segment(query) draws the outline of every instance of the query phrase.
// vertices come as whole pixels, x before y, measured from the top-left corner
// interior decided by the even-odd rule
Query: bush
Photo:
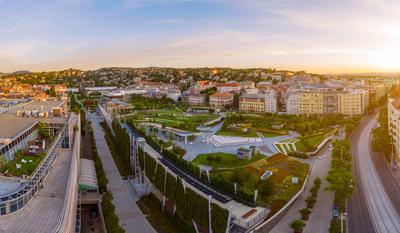
[[[321,179],[318,177],[317,176],[314,180],[313,185],[314,183],[314,187],[315,186],[319,188],[320,188],[321,184]]]
[[[107,230],[107,232],[118,233],[124,233],[125,231],[119,224],[119,219],[117,215],[116,217],[115,211],[115,207],[112,202],[113,198],[112,193],[108,192],[103,196],[101,205],[102,205],[103,214]]]
[[[309,216],[311,212],[312,211],[308,208],[304,208],[299,211],[300,212],[302,216],[302,220],[308,220]]]
[[[297,231],[301,231],[305,226],[305,223],[303,221],[299,220],[294,220],[291,224],[290,222],[290,226],[293,230]]]
[[[307,207],[309,208],[313,208],[314,204],[315,204],[316,200],[313,196],[308,196],[310,197],[306,198],[305,202],[307,203]]]
[[[319,187],[315,186],[313,186],[310,190],[311,193],[313,197],[316,197],[318,193],[319,189]]]

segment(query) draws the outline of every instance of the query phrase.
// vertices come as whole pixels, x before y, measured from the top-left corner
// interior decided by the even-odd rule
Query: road
[[[355,191],[347,203],[348,214],[348,228],[349,232],[354,233],[362,232],[363,233],[393,233],[400,232],[400,218],[397,211],[390,198],[375,166],[370,148],[371,132],[376,123],[376,114],[364,119],[351,137],[352,149],[352,153],[354,157],[354,166],[353,170],[355,177],[357,186]]]

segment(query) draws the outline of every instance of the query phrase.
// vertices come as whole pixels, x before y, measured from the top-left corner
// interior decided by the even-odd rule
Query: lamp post
[[[343,223],[343,221],[347,215],[347,213],[341,213],[340,217],[341,221],[341,233],[343,233],[344,228]]]

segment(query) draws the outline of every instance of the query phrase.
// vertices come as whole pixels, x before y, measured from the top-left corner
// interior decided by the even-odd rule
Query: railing
[[[267,217],[267,214],[270,212],[266,209],[264,209],[259,213],[258,213],[256,217],[249,221],[244,221],[239,218],[234,219],[233,222],[234,223],[247,229],[249,229],[260,222],[261,221]]]
[[[66,191],[64,199],[62,216],[61,214],[57,226],[53,232],[56,233],[66,233],[71,232],[69,233],[75,232],[76,228],[76,216],[78,197],[78,171],[79,167],[80,145],[81,138],[80,119],[79,115],[77,120],[76,125],[79,126],[77,131],[74,134],[74,140],[71,159],[69,177],[68,182],[66,186]]]
[[[25,206],[39,189],[39,186],[50,170],[52,164],[57,156],[59,150],[61,146],[62,136],[66,128],[65,126],[56,138],[52,143],[47,152],[45,158],[41,161],[32,174],[29,180],[23,184],[20,188],[13,192],[0,196],[0,216],[8,214],[16,211],[20,209]]]

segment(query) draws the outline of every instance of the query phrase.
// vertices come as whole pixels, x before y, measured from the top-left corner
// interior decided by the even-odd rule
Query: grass
[[[281,145],[282,144],[275,144],[279,152],[280,151],[282,153],[283,153],[283,149]]]
[[[315,150],[320,143],[327,137],[334,132],[331,130],[327,132],[321,132],[307,136],[298,138],[301,139],[295,143],[295,145],[298,151],[307,152],[309,152]]]
[[[137,122],[153,122],[161,124],[167,127],[175,128],[188,131],[197,132],[196,128],[201,125],[218,117],[217,115],[208,114],[190,115],[191,116],[186,115],[182,112],[174,111],[167,111],[163,110],[161,111],[144,111],[139,113],[133,118],[130,120]]]
[[[4,165],[3,166],[2,170],[8,174],[15,176],[30,175],[31,175],[36,168],[44,157],[46,153],[40,153],[40,154],[32,156],[28,155],[25,155],[19,156],[13,160],[9,162]],[[16,169],[16,164],[20,164],[21,165],[21,169]],[[23,159],[28,162],[22,163],[22,159]]]
[[[192,162],[193,164],[198,165],[206,165],[211,166],[217,168],[235,168],[242,167],[259,160],[264,158],[266,157],[258,153],[249,160],[248,159],[244,159],[242,160],[237,158],[237,155],[233,154],[223,153],[211,153],[209,154],[199,154]],[[212,162],[207,161],[207,156],[209,156],[210,155],[214,157],[219,156],[221,157],[221,161],[218,163],[214,162],[216,161],[210,161]]]

